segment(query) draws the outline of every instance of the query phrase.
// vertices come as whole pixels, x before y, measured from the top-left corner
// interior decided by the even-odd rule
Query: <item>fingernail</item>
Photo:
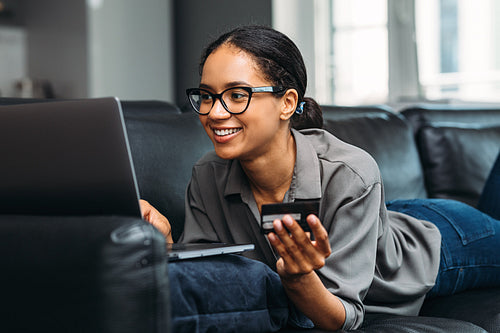
[[[285,215],[283,218],[283,223],[287,226],[291,226],[293,224],[293,220],[292,219],[289,215]]]
[[[274,229],[279,232],[279,231],[283,230],[283,226],[281,222],[281,220],[275,220],[273,223]]]

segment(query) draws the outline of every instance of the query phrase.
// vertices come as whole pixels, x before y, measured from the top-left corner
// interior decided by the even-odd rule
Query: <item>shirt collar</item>
[[[321,183],[319,159],[313,146],[302,133],[292,128],[291,130],[295,140],[297,150],[297,154],[294,172],[294,180],[295,188],[290,190],[294,191],[294,198],[303,200],[308,199],[321,199]],[[252,194],[245,174],[238,160],[233,160],[228,164],[229,172],[227,182],[224,191],[225,196],[236,194],[240,194],[242,198]]]
[[[292,128],[292,133],[295,139],[297,150],[297,157],[294,172],[296,188],[295,189],[295,199],[317,199],[321,198],[321,181],[319,160],[316,151],[313,146],[302,133]]]
[[[245,192],[245,187],[249,188],[248,182],[245,174],[238,160],[231,160],[228,166],[229,171],[226,185],[224,191],[224,196],[227,196],[235,194],[240,194]]]

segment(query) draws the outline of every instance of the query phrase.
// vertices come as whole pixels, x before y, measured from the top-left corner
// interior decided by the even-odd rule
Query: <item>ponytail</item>
[[[323,120],[322,111],[320,107],[317,102],[313,99],[308,97],[304,97],[302,102],[305,102],[303,106],[303,112],[300,113],[296,112],[294,114],[291,118],[291,127],[298,130],[309,128],[323,128]]]

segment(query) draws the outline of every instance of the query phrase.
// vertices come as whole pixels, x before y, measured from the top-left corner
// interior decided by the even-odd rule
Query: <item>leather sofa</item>
[[[164,241],[155,229],[140,220],[114,217],[78,217],[0,216],[0,245],[4,258],[5,283],[4,314],[15,331],[76,331],[169,332],[169,296]],[[474,206],[500,147],[500,108],[466,107],[460,109],[444,105],[418,105],[396,113],[387,106],[353,107],[324,106],[324,128],[346,141],[367,150],[378,162],[384,182],[386,199],[432,197],[458,199]],[[122,101],[122,108],[141,196],[167,216],[172,224],[174,240],[178,238],[183,228],[185,188],[190,177],[192,164],[213,147],[195,115],[186,108],[159,101]],[[357,332],[500,332],[500,288],[488,288],[425,301],[419,317],[407,317],[377,314],[367,316],[366,323]],[[0,104],[36,102],[38,100],[4,99]],[[303,332],[291,327],[282,330],[288,332]],[[306,332],[322,332],[315,328]]]

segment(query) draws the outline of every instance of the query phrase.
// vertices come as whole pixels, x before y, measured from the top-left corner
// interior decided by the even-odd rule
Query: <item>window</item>
[[[331,54],[333,66],[332,84],[333,104],[373,104],[386,102],[388,97],[388,82],[389,78],[388,57],[388,13],[386,0],[331,0],[331,29],[332,47]]]
[[[290,36],[297,44],[305,57],[309,78],[308,93],[321,104],[353,105],[389,103],[397,108],[408,103],[435,101],[447,102],[456,101],[487,102],[500,102],[500,19],[500,0],[324,0],[273,0],[273,25],[279,30]]]
[[[390,25],[389,8],[391,2],[409,2],[405,0],[273,0],[273,26],[288,35],[296,42],[304,57],[309,77],[307,94],[313,97],[321,104],[353,105],[386,103],[390,97],[389,43],[390,39],[389,29]]]
[[[420,80],[423,97],[433,100],[438,99],[499,102],[500,98],[500,23],[497,19],[500,15],[500,1],[492,0],[471,1],[467,0],[416,0],[416,26]]]

